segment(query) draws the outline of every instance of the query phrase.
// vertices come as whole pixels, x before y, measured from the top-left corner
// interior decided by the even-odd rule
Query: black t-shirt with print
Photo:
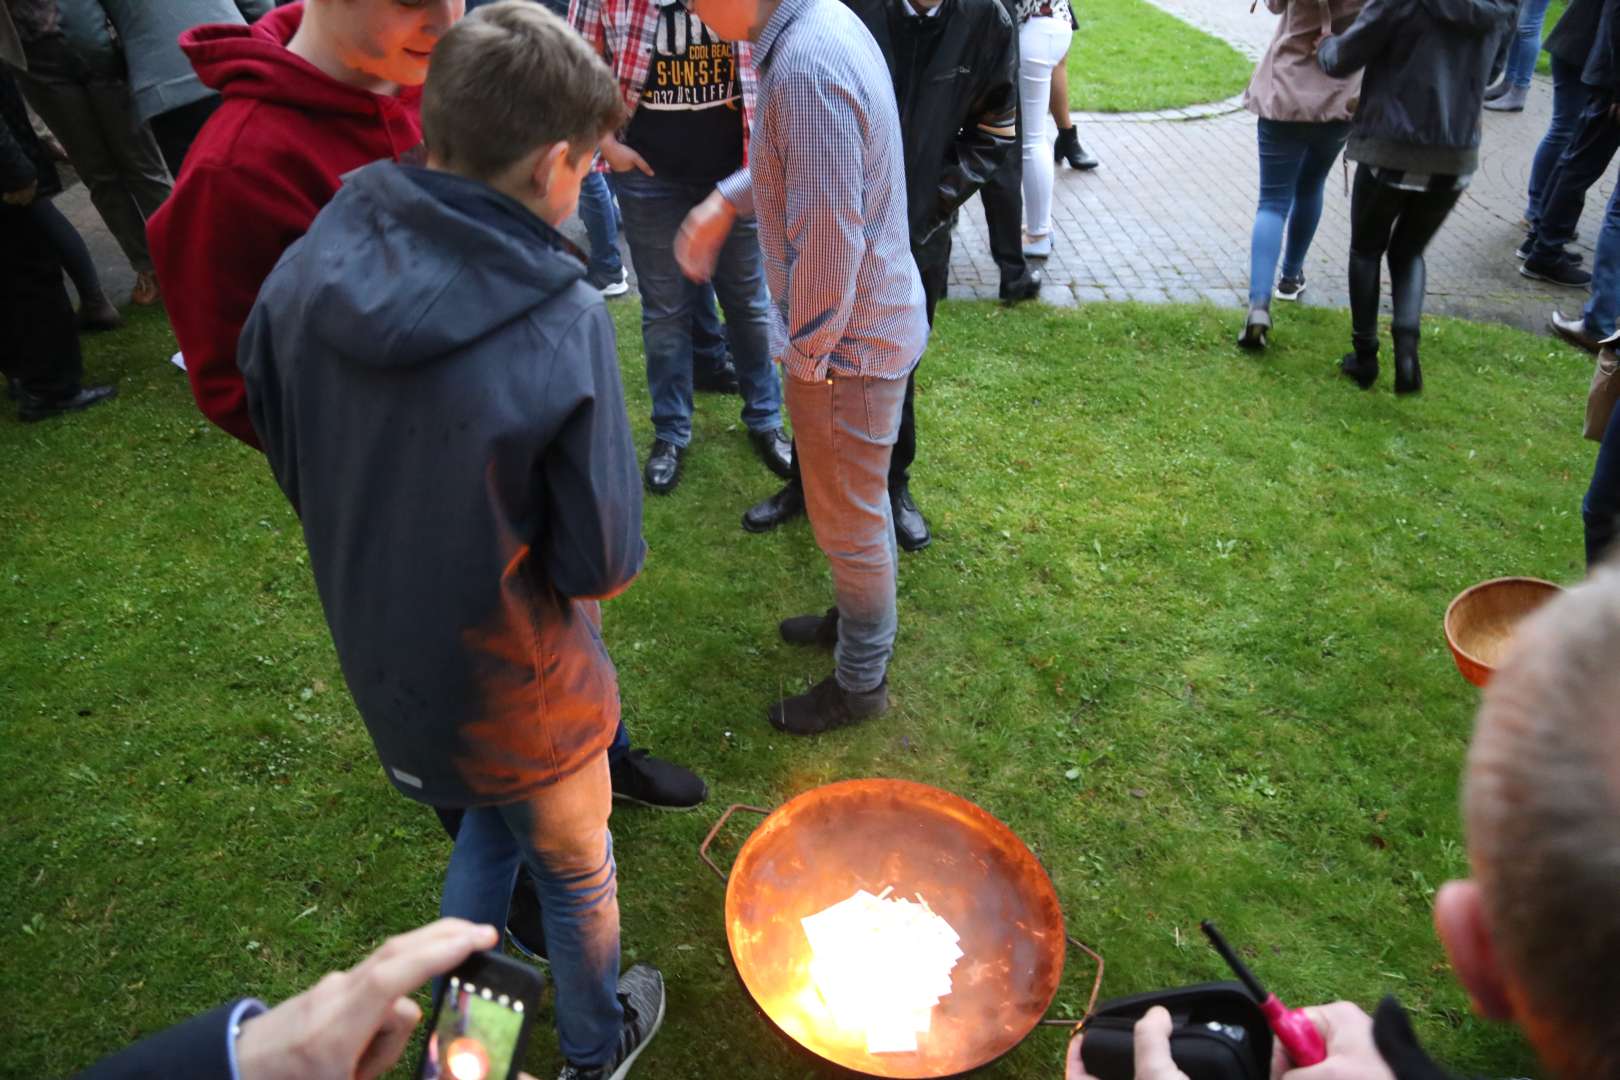
[[[734,43],[720,40],[679,0],[660,6],[660,22],[646,82],[623,140],[646,160],[658,178],[704,184],[715,183],[743,165],[743,139],[741,83]]]

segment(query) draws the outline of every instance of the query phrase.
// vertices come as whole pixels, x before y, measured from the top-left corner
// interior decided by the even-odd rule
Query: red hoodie
[[[199,26],[182,34],[180,44],[205,84],[222,92],[224,100],[189,150],[172,195],[148,223],[148,239],[167,308],[199,408],[219,427],[255,447],[260,445],[249,419],[243,380],[236,363],[238,338],[262,284],[285,250],[300,237],[338,189],[344,174],[381,158],[397,158],[420,145],[420,88],[402,88],[398,96],[383,96],[339,83],[285,48],[302,20],[302,2],[273,10],[252,27],[224,25]]]

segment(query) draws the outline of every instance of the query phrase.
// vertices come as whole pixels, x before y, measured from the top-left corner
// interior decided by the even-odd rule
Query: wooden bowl
[[[1544,580],[1521,577],[1509,577],[1487,581],[1469,588],[1455,598],[1445,614],[1444,629],[1448,646],[1463,677],[1476,686],[1484,687],[1504,657],[1520,621],[1561,592],[1560,587]]]

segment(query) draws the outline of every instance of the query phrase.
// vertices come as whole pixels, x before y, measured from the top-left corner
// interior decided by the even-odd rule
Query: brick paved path
[[[1247,248],[1257,187],[1255,119],[1233,101],[1159,114],[1076,114],[1083,140],[1104,161],[1101,169],[1085,175],[1060,167],[1054,204],[1055,253],[1048,262],[1045,301],[1067,305],[1100,300],[1209,301],[1224,307],[1243,307],[1247,288]],[[1539,329],[1554,306],[1576,309],[1584,293],[1530,282],[1520,276],[1510,254],[1517,244],[1530,156],[1544,129],[1550,107],[1550,83],[1539,76],[1525,113],[1487,114],[1482,170],[1429,250],[1429,310]],[[1328,183],[1325,214],[1307,264],[1310,304],[1348,305],[1343,269],[1348,245],[1348,199],[1340,170]],[[1265,48],[1275,22],[1262,5],[1255,15],[1239,0],[1152,0],[1157,4],[1255,57]],[[952,295],[994,298],[999,278],[988,252],[980,204],[974,199],[957,232]],[[58,203],[87,237],[114,301],[126,299],[133,277],[81,187],[75,185]],[[1599,217],[1612,185],[1612,177],[1589,196],[1580,248],[1590,257]]]
[[[1054,201],[1055,253],[1048,263],[1044,299],[1061,305],[1100,300],[1207,301],[1237,308],[1246,304],[1248,240],[1258,188],[1255,119],[1233,101],[1217,116],[1188,120],[1176,114],[1076,115],[1083,142],[1104,161],[1101,169],[1085,175],[1060,167]],[[1511,254],[1518,241],[1531,154],[1545,129],[1550,109],[1551,83],[1539,75],[1523,114],[1486,113],[1481,171],[1428,251],[1429,311],[1540,329],[1554,306],[1577,310],[1585,293],[1527,281],[1519,275]],[[1328,182],[1324,217],[1306,265],[1309,303],[1348,306],[1345,278],[1349,202],[1341,168]],[[1263,6],[1252,16],[1248,4],[1225,0],[1152,0],[1253,56],[1264,50],[1275,22]],[[994,297],[999,278],[987,248],[980,203],[973,200],[958,230],[952,277],[954,296]],[[1578,249],[1591,259],[1591,245],[1612,185],[1612,176],[1589,195]]]

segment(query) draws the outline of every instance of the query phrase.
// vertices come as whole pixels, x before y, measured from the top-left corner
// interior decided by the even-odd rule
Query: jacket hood
[[[519,203],[474,180],[421,168],[380,161],[349,174],[341,191],[318,217],[302,242],[304,258],[295,311],[315,340],[349,362],[376,368],[420,365],[463,349],[529,313],[585,277],[584,264],[568,252],[563,237]]]
[[[421,95],[421,87],[403,87],[391,98],[340,83],[285,48],[302,22],[303,3],[295,3],[274,9],[253,25],[212,24],[193,27],[180,35],[180,45],[203,83],[226,96],[252,98],[304,111],[375,117],[382,102],[414,103]]]
[[[1420,5],[1435,19],[1479,36],[1504,26],[1517,10],[1516,0],[1419,0]]]

